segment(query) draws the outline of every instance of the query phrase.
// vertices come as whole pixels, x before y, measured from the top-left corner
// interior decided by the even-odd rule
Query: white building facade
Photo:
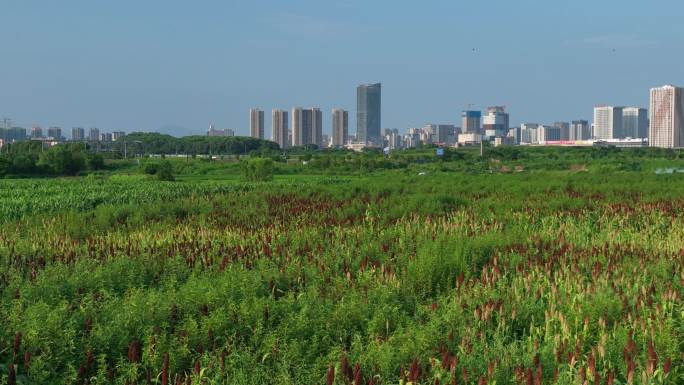
[[[649,139],[649,145],[653,147],[672,148],[680,148],[684,147],[684,88],[667,85],[665,86],[651,89],[650,94],[650,116]]]

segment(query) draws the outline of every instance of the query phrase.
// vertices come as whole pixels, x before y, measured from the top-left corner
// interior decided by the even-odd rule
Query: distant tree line
[[[83,143],[68,143],[50,147],[40,141],[26,141],[4,145],[0,154],[0,176],[13,175],[24,175],[28,176],[43,175],[50,175],[65,176],[74,175],[87,170],[98,170],[104,168],[104,161],[101,155],[88,150]]]
[[[250,154],[256,152],[260,154],[267,154],[279,151],[280,149],[277,143],[250,137],[227,137],[193,136],[177,137],[156,133],[141,133],[135,132],[125,136],[118,141],[116,150],[121,153],[126,152],[129,156],[139,154],[157,154],[168,155],[172,154],[203,155],[207,154],[220,155],[237,155]]]

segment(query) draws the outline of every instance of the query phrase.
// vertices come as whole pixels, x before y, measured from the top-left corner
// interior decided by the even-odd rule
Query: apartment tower
[[[623,107],[605,106],[596,106],[594,109],[594,128],[593,137],[596,139],[615,139],[624,138],[623,129]]]
[[[649,139],[649,145],[653,147],[672,148],[680,148],[684,147],[684,88],[677,87],[670,85],[651,89],[650,94],[650,116]]]
[[[481,118],[482,116],[481,111],[462,111],[462,132],[465,133],[478,133],[478,134],[482,133],[481,126]]]
[[[288,112],[284,110],[274,109],[272,112],[272,141],[276,142],[282,150],[290,146],[289,140],[288,117]]]
[[[250,111],[250,136],[256,138],[260,139],[264,139],[264,112],[261,110],[253,107]]]
[[[332,109],[332,147],[337,148],[343,147],[346,144],[348,136],[348,111],[341,109]]]
[[[625,137],[638,138],[648,138],[648,111],[644,108],[630,107],[623,109],[623,134]]]

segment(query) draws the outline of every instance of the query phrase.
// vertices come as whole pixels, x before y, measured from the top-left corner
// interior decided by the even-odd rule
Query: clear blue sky
[[[24,125],[98,126],[103,130],[157,130],[174,126],[173,134],[203,133],[210,122],[247,134],[249,107],[256,106],[267,111],[266,133],[270,135],[270,110],[298,105],[323,107],[326,132],[330,130],[330,108],[339,106],[350,110],[350,131],[355,132],[355,87],[359,82],[383,82],[383,127],[403,129],[428,123],[460,123],[460,112],[469,102],[480,108],[494,104],[508,105],[512,124],[591,118],[593,104],[647,105],[649,87],[669,83],[684,85],[684,4],[681,0],[605,1],[494,0],[490,1],[308,0],[197,1],[157,0],[1,0],[0,9],[0,117],[7,116]]]

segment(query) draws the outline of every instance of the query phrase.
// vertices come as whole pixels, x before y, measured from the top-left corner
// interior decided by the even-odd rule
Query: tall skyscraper
[[[569,140],[574,141],[583,140],[587,140],[591,139],[592,135],[592,131],[588,121],[584,120],[575,120],[570,124]]]
[[[62,139],[62,135],[61,128],[59,127],[49,127],[47,133],[48,137],[58,141]]]
[[[623,131],[623,124],[622,113],[623,107],[605,106],[596,106],[594,109],[594,130],[593,137],[597,139],[613,139],[624,138]]]
[[[348,133],[348,111],[341,109],[332,109],[332,147],[338,148],[343,146],[347,143]]]
[[[555,126],[545,125],[540,125],[537,129],[537,134],[538,142],[542,143],[546,142],[559,141],[561,140],[561,129]]]
[[[382,144],[381,127],[381,83],[374,84],[362,84],[357,87],[357,141],[364,143]]]
[[[300,146],[304,145],[308,136],[308,129],[309,131],[308,121],[305,127],[305,115],[304,110],[300,107],[296,107],[292,109],[291,117],[292,121],[292,146]]]
[[[288,121],[288,112],[284,110],[274,109],[272,112],[272,140],[277,143],[283,150],[291,145],[288,141],[289,136]]]
[[[250,111],[250,136],[256,138],[260,139],[264,139],[264,112],[261,110],[253,107]]]
[[[649,139],[649,145],[653,147],[674,148],[680,148],[684,147],[684,88],[677,87],[670,85],[651,89],[650,94],[650,116]]]
[[[89,129],[88,140],[91,141],[95,142],[99,140],[99,136],[100,132],[98,128],[94,128],[94,127]]]
[[[455,125],[445,124],[438,124],[435,130],[436,142],[445,144],[451,142],[453,142],[455,133],[456,133],[456,129]]]
[[[570,123],[566,122],[558,121],[560,122],[555,122],[553,126],[559,130],[560,139],[559,140],[565,141],[570,140]]]
[[[318,108],[313,107],[307,109],[303,109],[299,107],[295,107],[292,111],[292,146],[298,146],[312,144],[318,145],[319,147],[323,145],[322,124],[322,111]]]
[[[491,136],[503,136],[507,135],[509,128],[509,114],[505,112],[505,107],[501,106],[493,106],[487,108],[487,113],[484,118],[483,123],[483,129],[486,135]]]
[[[31,133],[30,135],[31,139],[39,139],[43,138],[43,132],[41,127],[36,125],[34,125],[31,129]]]
[[[521,142],[521,128],[519,127],[513,127],[511,128],[510,128],[508,133],[508,137],[511,138],[515,145],[516,144],[520,144]]]
[[[535,143],[539,143],[539,136],[538,134],[539,124],[535,123],[526,123],[521,125],[520,132],[520,142],[528,144]]]
[[[623,108],[623,134],[625,137],[638,138],[648,138],[648,111],[644,108],[633,107]]]
[[[72,140],[75,141],[81,141],[85,140],[85,130],[81,127],[73,127],[72,130]]]
[[[126,135],[125,132],[121,131],[114,131],[112,134],[112,139],[113,141],[117,141],[122,138]]]
[[[400,134],[398,129],[392,129],[391,132],[389,140],[389,148],[394,149],[403,148],[402,137]]]
[[[311,108],[309,112],[311,116],[311,126],[309,142],[310,144],[314,144],[319,147],[323,147],[323,122],[322,111],[318,108]]]
[[[482,133],[481,126],[481,111],[462,111],[462,131],[465,133]]]

